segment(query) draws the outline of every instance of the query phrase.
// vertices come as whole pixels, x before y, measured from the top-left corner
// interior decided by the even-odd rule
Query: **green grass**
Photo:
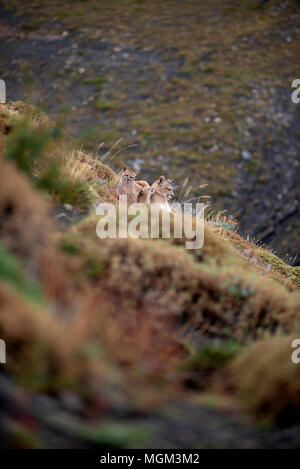
[[[69,204],[80,207],[83,210],[87,209],[91,204],[94,199],[93,192],[89,183],[85,180],[79,177],[75,180],[62,176],[60,167],[56,162],[47,167],[35,180],[36,186],[40,189],[44,190],[53,195],[60,204]]]
[[[288,264],[274,254],[267,250],[259,247],[257,247],[256,252],[261,259],[267,264],[271,265],[274,270],[280,273],[290,280],[300,289],[300,267],[294,267]]]
[[[103,111],[107,111],[115,109],[115,107],[116,107],[114,102],[111,102],[100,98],[96,98],[94,101],[94,105],[97,110]]]
[[[105,77],[101,76],[97,76],[99,77],[92,78],[88,78],[84,80],[84,83],[95,85],[98,88],[102,88],[107,81]]]
[[[35,164],[38,159],[42,157],[45,151],[49,146],[52,138],[56,138],[60,136],[60,129],[56,127],[44,128],[34,128],[30,125],[27,115],[22,120],[15,125],[13,133],[8,137],[6,153],[7,159],[15,163],[18,167],[18,168],[27,173],[32,173]]]
[[[56,201],[62,204],[66,203],[77,206],[84,210],[90,206],[95,197],[90,184],[79,173],[77,177],[68,178],[63,172],[63,164],[61,160],[54,156],[52,159],[47,156],[48,152],[60,138],[62,134],[62,125],[48,126],[35,125],[31,119],[29,114],[25,114],[21,119],[17,120],[8,136],[5,155],[8,161],[13,163],[30,177],[34,185],[39,189],[44,190],[55,197]],[[36,170],[37,167],[41,169]]]
[[[233,341],[230,341],[219,344],[208,344],[201,347],[184,363],[183,367],[187,370],[201,370],[205,371],[212,370],[216,370],[221,368],[228,364],[236,355],[240,345]]]
[[[8,283],[14,287],[17,291],[22,293],[25,297],[34,302],[39,303],[43,301],[43,297],[41,288],[37,280],[36,280],[27,273],[25,272],[23,267],[21,263],[15,256],[8,252],[0,241],[0,279]]]
[[[90,425],[73,421],[72,422],[62,418],[54,417],[48,417],[47,420],[57,431],[63,431],[74,436],[97,444],[98,447],[111,448],[121,448],[136,447],[137,444],[141,445],[149,436],[151,430],[150,426],[134,424],[103,421],[103,423],[95,425]]]

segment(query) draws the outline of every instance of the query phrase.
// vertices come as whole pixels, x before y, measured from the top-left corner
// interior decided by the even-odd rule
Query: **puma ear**
[[[173,179],[168,179],[167,182],[172,183],[173,181]]]
[[[165,180],[165,178],[162,174],[159,179],[159,183],[162,184]]]
[[[124,166],[123,168],[123,172],[125,172],[127,170],[127,166]]]

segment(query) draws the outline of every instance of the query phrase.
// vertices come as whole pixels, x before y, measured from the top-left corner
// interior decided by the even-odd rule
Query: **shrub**
[[[246,348],[229,366],[225,371],[221,378],[220,387],[236,395],[251,413],[262,421],[269,424],[274,423],[285,425],[298,424],[300,415],[300,382],[299,365],[294,364],[291,359],[292,349],[291,345],[295,336],[277,337],[257,342]]]

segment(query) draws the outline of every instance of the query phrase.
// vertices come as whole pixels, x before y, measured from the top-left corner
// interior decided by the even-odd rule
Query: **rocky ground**
[[[90,448],[139,447],[173,449],[177,448],[184,449],[192,448],[197,449],[295,449],[300,447],[300,436],[297,426],[284,429],[268,430],[257,428],[245,417],[226,409],[222,410],[205,405],[186,401],[174,402],[165,408],[146,415],[127,415],[126,409],[120,409],[120,413],[99,422],[84,418],[84,404],[77,395],[71,392],[66,392],[54,397],[36,394],[33,396],[15,385],[13,381],[2,375],[0,379],[0,390],[1,414],[0,423],[2,448],[12,447],[27,448]]]

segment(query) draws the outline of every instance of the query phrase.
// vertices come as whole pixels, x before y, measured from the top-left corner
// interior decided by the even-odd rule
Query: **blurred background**
[[[295,0],[263,2],[259,0],[230,1],[216,0],[158,1],[136,0],[120,1],[92,0],[12,2],[1,2],[0,45],[0,75],[6,80],[8,100],[23,99],[26,80],[33,78],[37,102],[54,118],[63,107],[69,110],[69,127],[85,146],[94,149],[103,141],[102,151],[123,137],[122,145],[131,147],[113,162],[118,166],[122,158],[152,180],[158,172],[167,173],[178,183],[188,176],[193,185],[208,184],[205,194],[211,195],[215,207],[223,209],[238,219],[240,233],[267,244],[281,255],[298,264],[300,222],[299,213],[299,106],[291,102],[291,82],[299,76],[299,2]]]

